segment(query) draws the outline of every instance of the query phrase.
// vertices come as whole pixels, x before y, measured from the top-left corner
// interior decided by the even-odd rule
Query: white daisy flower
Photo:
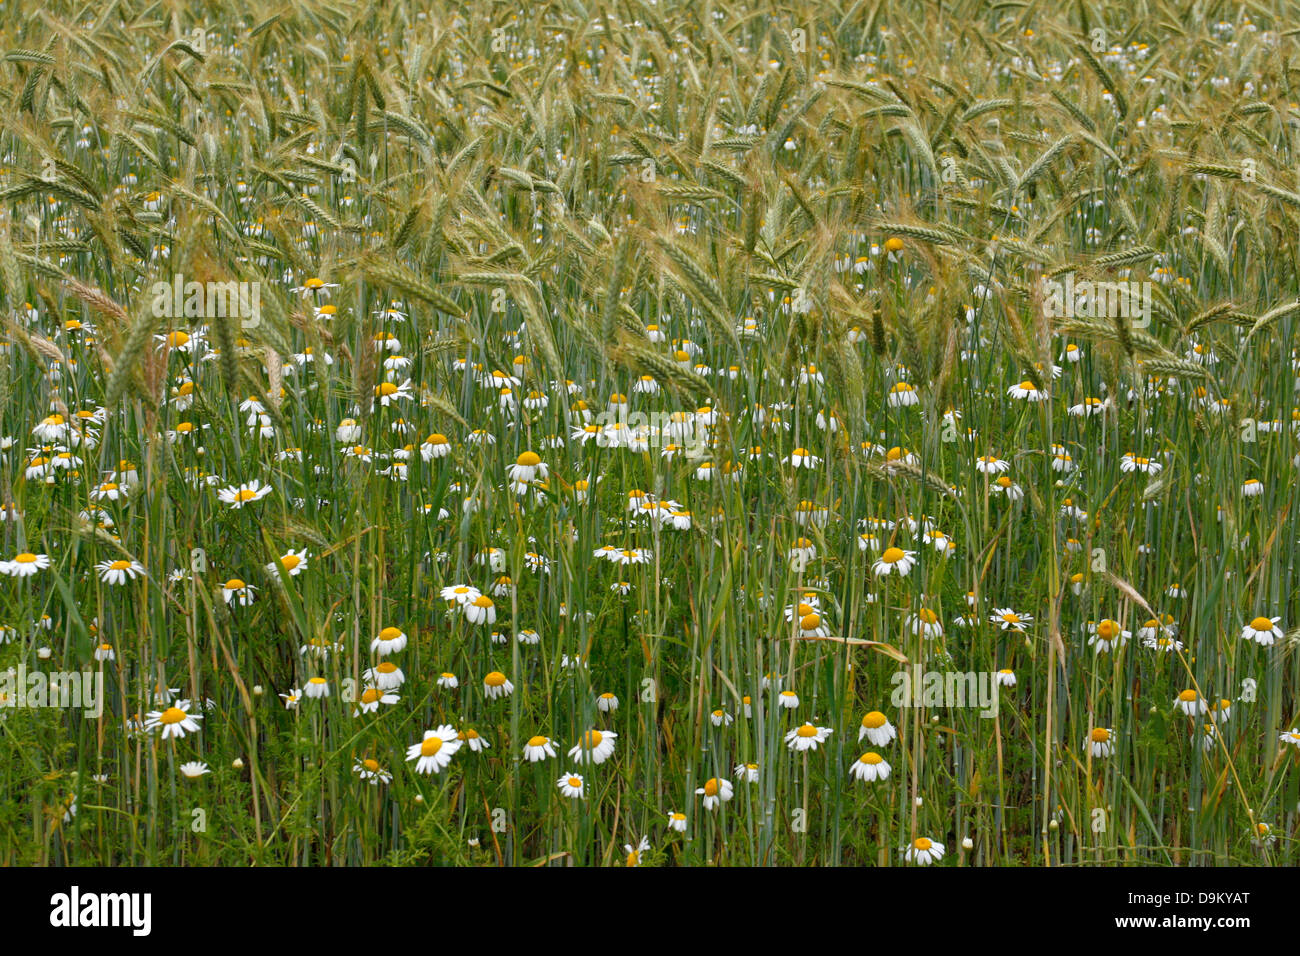
[[[785,740],[789,749],[796,752],[802,752],[810,750],[816,750],[818,746],[825,742],[834,729],[827,727],[818,727],[809,722],[806,722],[799,727],[785,734]]]
[[[887,779],[891,771],[891,766],[877,753],[868,751],[862,754],[852,765],[850,769],[850,775],[859,782],[873,782]]]
[[[95,566],[100,575],[101,581],[113,585],[125,585],[128,581],[145,574],[145,568],[136,560],[105,560]]]
[[[14,577],[27,577],[49,568],[51,564],[51,560],[48,555],[41,553],[23,552],[18,554],[11,561],[0,561],[0,573]]]
[[[1085,742],[1093,758],[1105,758],[1111,756],[1114,750],[1113,731],[1107,728],[1094,728]]]
[[[704,797],[704,809],[712,810],[733,798],[734,788],[730,781],[724,778],[711,778],[704,783],[703,787],[696,789],[695,793]]]
[[[269,485],[262,485],[259,480],[255,479],[253,481],[235,486],[219,489],[217,493],[219,500],[235,509],[241,508],[265,497],[271,493],[272,489]]]
[[[422,742],[409,746],[406,761],[416,760],[416,773],[429,774],[437,773],[447,767],[452,757],[462,746],[456,730],[450,725],[444,724],[433,730],[425,731]]]
[[[873,573],[879,576],[894,574],[901,576],[907,576],[916,562],[916,552],[903,550],[897,547],[888,547],[881,556],[872,566]]]
[[[407,635],[397,627],[387,626],[382,629],[377,637],[372,640],[370,650],[380,656],[386,656],[393,653],[398,653],[406,648],[408,641]]]
[[[914,840],[906,850],[904,855],[907,862],[911,862],[923,866],[936,862],[941,859],[945,851],[944,845],[923,836]]]
[[[568,773],[558,779],[557,785],[564,797],[575,799],[585,798],[585,787],[584,778],[578,773]]]
[[[868,712],[862,719],[858,738],[860,742],[865,736],[873,746],[885,746],[897,738],[897,730],[883,713],[876,711]]]
[[[553,741],[548,737],[541,735],[535,735],[528,740],[523,751],[525,759],[530,763],[543,761],[549,757],[553,758],[557,757]]]
[[[197,721],[203,719],[201,715],[189,714],[190,700],[181,700],[162,710],[149,711],[146,715],[145,730],[152,730],[161,727],[163,740],[171,737],[182,738],[188,733],[196,732],[200,729]]]
[[[1283,637],[1283,632],[1279,625],[1280,617],[1269,618],[1260,616],[1254,619],[1244,626],[1241,632],[1241,638],[1245,640],[1252,640],[1263,646],[1270,646]]]

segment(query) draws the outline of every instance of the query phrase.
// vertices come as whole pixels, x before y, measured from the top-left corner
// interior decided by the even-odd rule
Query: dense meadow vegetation
[[[553,0],[549,2],[7,3],[0,16],[0,865],[1296,865],[1300,860],[1299,234],[1300,10],[1288,3]]]

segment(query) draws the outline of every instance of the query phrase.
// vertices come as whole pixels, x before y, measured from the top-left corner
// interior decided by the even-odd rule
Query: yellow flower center
[[[1251,621],[1250,627],[1254,630],[1268,632],[1272,630],[1273,624],[1270,619],[1260,616]]]
[[[437,754],[443,746],[443,740],[437,736],[431,736],[422,742],[420,750],[421,756],[428,757]]]
[[[177,707],[169,707],[161,714],[160,721],[165,724],[176,724],[185,720],[187,715],[184,711]]]
[[[549,740],[543,736],[533,736],[528,740],[527,745],[530,747],[543,747]]]
[[[904,558],[904,553],[902,549],[895,547],[890,547],[885,550],[882,555],[882,561],[888,564],[896,563]]]
[[[870,729],[877,729],[883,727],[887,721],[884,714],[877,711],[867,713],[862,720],[862,727]]]

